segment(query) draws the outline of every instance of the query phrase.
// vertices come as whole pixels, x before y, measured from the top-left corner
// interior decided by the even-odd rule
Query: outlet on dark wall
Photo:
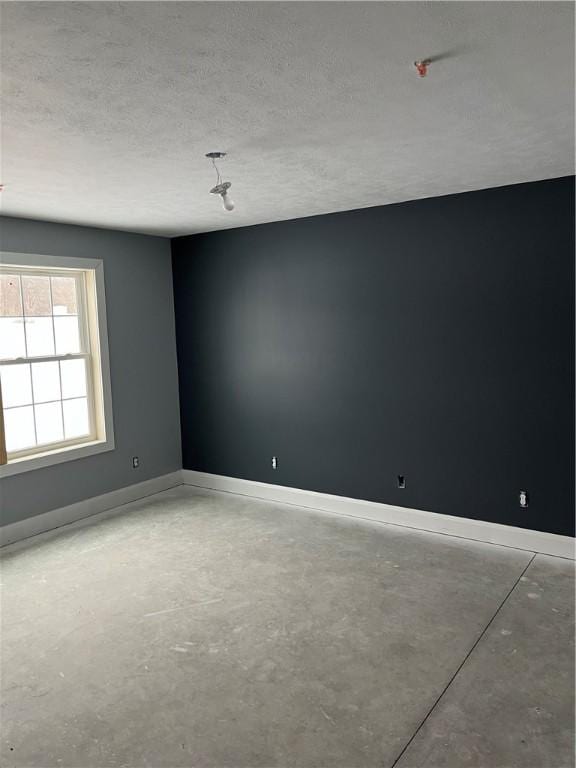
[[[574,535],[574,181],[566,178],[180,238],[172,242],[184,468],[210,472],[570,535]],[[530,506],[520,509],[517,493],[529,489]],[[281,475],[272,468],[269,456],[281,456]],[[398,466],[411,481],[398,488]]]

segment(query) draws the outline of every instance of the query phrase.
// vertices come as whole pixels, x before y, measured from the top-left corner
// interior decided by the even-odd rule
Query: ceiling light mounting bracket
[[[231,186],[231,182],[222,182],[213,187],[210,191],[211,194],[217,194],[222,195],[226,194],[228,190]]]

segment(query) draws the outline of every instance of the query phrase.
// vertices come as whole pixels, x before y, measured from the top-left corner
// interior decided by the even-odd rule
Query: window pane
[[[37,441],[38,445],[60,441],[63,439],[63,428],[61,402],[55,403],[48,403],[35,406],[36,427]]]
[[[61,361],[62,398],[70,398],[83,397],[87,395],[86,384],[86,368],[84,359]]]
[[[54,355],[54,335],[53,331],[52,318],[37,317],[35,318],[26,318],[26,336],[28,356],[31,357]]]
[[[59,373],[58,362],[32,363],[32,373],[34,402],[39,403],[61,399],[60,384],[60,377]]]
[[[78,321],[78,317],[54,317],[54,323],[56,342],[56,354],[62,354],[80,352],[80,339]]]
[[[30,377],[30,366],[26,364],[20,365],[12,365],[0,367],[0,376],[2,391],[2,399],[4,408],[10,408],[16,406],[28,405],[32,403],[32,395]]]
[[[8,409],[4,411],[4,417],[6,441],[6,448],[8,452],[12,452],[35,446],[35,437],[33,411],[32,405],[27,407]]]
[[[43,276],[22,276],[22,284],[24,303],[24,314],[28,316],[47,316],[52,314],[52,305],[50,295],[50,278]]]
[[[69,439],[88,435],[90,431],[87,400],[86,398],[71,400],[66,400],[62,402],[64,418],[65,439]]]
[[[0,318],[0,359],[10,359],[25,356],[24,325],[23,319],[19,318]]]
[[[52,289],[53,315],[68,315],[77,313],[76,288],[76,279],[69,277],[51,277]]]
[[[19,316],[23,315],[20,288],[20,277],[17,275],[10,275],[2,274],[0,277],[0,316]]]

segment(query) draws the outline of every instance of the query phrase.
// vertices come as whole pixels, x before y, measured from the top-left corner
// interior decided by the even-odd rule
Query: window
[[[2,419],[0,423],[0,476],[113,449],[110,387],[105,318],[103,271],[102,262],[97,260],[71,259],[3,254],[0,264],[0,398]]]

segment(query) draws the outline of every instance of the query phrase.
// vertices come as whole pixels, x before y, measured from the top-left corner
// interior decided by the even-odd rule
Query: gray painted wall
[[[1,250],[75,257],[104,259],[115,438],[116,448],[109,452],[0,479],[0,512],[3,525],[177,470],[182,466],[170,246],[168,239],[104,230],[4,217],[1,221]],[[140,469],[132,470],[131,461],[133,455],[140,456]]]

